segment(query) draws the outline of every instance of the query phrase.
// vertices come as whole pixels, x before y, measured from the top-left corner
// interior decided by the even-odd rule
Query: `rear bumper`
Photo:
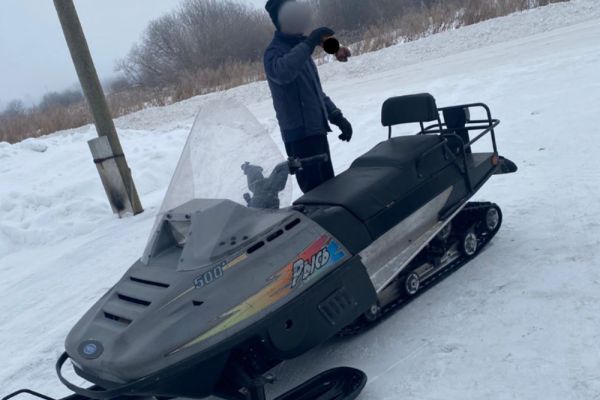
[[[518,171],[518,166],[512,161],[508,159],[503,157],[499,157],[499,163],[498,168],[495,173],[497,175],[514,173]]]

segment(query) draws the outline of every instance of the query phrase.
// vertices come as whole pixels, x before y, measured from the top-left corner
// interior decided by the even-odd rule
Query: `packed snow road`
[[[362,368],[371,379],[361,399],[600,399],[600,176],[598,156],[600,139],[594,129],[600,122],[600,3],[580,0],[488,22],[356,58],[349,65],[324,65],[325,89],[355,125],[355,140],[349,145],[332,140],[336,170],[341,171],[357,156],[384,138],[386,131],[378,125],[380,104],[389,96],[426,91],[435,95],[440,106],[477,101],[486,102],[503,122],[498,131],[500,151],[520,165],[519,174],[493,178],[476,198],[498,202],[506,213],[502,231],[478,258],[378,326],[355,338],[332,342],[275,370],[280,382],[272,390],[282,391],[329,367],[344,365]],[[0,290],[2,294],[0,321],[0,395],[27,385],[56,396],[67,394],[55,378],[53,366],[69,330],[86,309],[114,283],[141,252],[193,116],[207,98],[234,96],[243,100],[276,136],[274,114],[263,82],[195,99],[161,109],[152,109],[120,119],[118,125],[147,212],[138,217],[118,220],[111,216],[85,142],[95,134],[90,127],[13,145],[0,143]]]
[[[356,338],[327,346],[303,357],[281,375],[282,382],[296,376],[299,382],[315,371],[344,364],[363,368],[371,378],[364,395],[365,399],[600,399],[600,202],[599,140],[590,128],[600,122],[597,112],[600,100],[600,20],[415,65],[340,86],[335,94],[342,99],[356,98],[353,93],[363,93],[364,103],[354,102],[349,115],[360,114],[401,88],[403,92],[423,90],[438,94],[438,104],[447,105],[463,101],[487,101],[496,115],[504,121],[498,132],[501,152],[518,163],[521,169],[517,175],[494,178],[476,198],[499,202],[505,212],[505,226],[489,247],[477,259],[379,326]],[[361,132],[373,133],[376,120],[374,115],[357,128],[356,152],[371,145],[372,138],[361,136]]]

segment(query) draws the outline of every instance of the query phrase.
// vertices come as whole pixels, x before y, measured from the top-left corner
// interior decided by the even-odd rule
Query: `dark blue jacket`
[[[308,44],[304,43],[305,37],[297,35],[289,35],[277,31],[264,56],[264,63],[267,79],[271,90],[273,101],[284,142],[291,142],[315,135],[325,135],[332,130],[327,121],[340,112],[331,99],[324,94],[316,66],[312,58],[312,49]]]

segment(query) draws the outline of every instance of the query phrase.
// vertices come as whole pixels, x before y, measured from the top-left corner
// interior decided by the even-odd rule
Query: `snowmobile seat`
[[[309,207],[314,206],[327,207],[336,206],[344,208],[366,227],[372,239],[375,240],[413,212],[425,201],[429,200],[449,186],[457,179],[456,174],[448,176],[445,172],[432,179],[419,178],[413,169],[403,169],[387,166],[379,167],[353,167],[306,194],[297,200],[293,205]],[[445,171],[454,171],[458,168],[446,168]]]
[[[456,177],[449,178],[449,165],[454,163],[456,156],[448,149],[442,135],[419,135],[395,137],[380,143],[367,153],[355,160],[349,169],[306,194],[296,201],[295,205],[305,206],[342,207],[364,224],[373,240],[398,223],[421,204],[451,185]],[[389,127],[405,123],[439,121],[439,113],[433,96],[425,94],[390,98],[384,104],[382,110],[382,124]],[[458,173],[458,168],[453,168],[454,174]]]
[[[403,171],[393,167],[361,167],[359,168],[351,168],[306,194],[296,201],[295,205],[341,206],[348,210],[362,222],[366,221],[379,212],[395,200],[401,197],[405,186],[398,183],[405,181]]]
[[[349,169],[296,200],[295,205],[308,206],[342,206],[366,226],[373,239],[379,236],[409,213],[414,211],[415,205],[423,201],[423,197],[429,198],[452,183],[442,181],[441,186],[432,183],[432,179],[437,180],[437,176],[450,165],[454,163],[454,155],[442,145],[443,139],[436,135],[419,135],[415,136],[398,137],[381,143],[353,163]],[[423,192],[425,186],[435,192],[424,194]]]
[[[437,135],[414,135],[396,137],[380,143],[368,152],[354,161],[351,168],[362,167],[395,167],[401,169],[409,169],[417,166],[418,159],[425,154],[427,164],[431,164],[430,156],[425,153],[439,144],[443,139]],[[443,155],[441,148],[438,155]]]

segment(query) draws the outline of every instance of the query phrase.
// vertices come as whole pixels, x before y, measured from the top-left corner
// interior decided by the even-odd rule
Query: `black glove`
[[[338,113],[331,118],[331,123],[335,125],[340,129],[342,133],[338,138],[343,141],[350,142],[352,138],[353,134],[353,129],[351,123],[344,117],[342,113]]]
[[[322,43],[325,38],[329,37],[334,35],[335,33],[332,29],[325,27],[320,28],[316,29],[309,35],[305,41],[313,50]]]

